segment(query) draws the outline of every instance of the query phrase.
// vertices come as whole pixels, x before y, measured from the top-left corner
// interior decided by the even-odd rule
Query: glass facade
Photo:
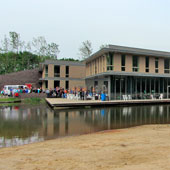
[[[170,87],[170,78],[145,77],[127,76],[111,76],[110,79],[110,98],[116,100],[123,99],[123,95],[130,95],[132,99],[149,99],[152,94],[153,96],[154,94],[155,98],[159,98],[160,93],[163,93],[166,99],[167,93],[167,89],[169,85]]]

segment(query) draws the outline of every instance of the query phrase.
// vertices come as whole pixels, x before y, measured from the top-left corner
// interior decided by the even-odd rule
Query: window
[[[48,65],[45,65],[45,77],[48,77]]]
[[[97,70],[96,59],[95,62],[95,74],[97,74]]]
[[[65,84],[65,89],[69,89],[69,81],[66,81]]]
[[[147,55],[145,58],[145,72],[149,72],[149,57]]]
[[[66,66],[66,73],[65,77],[69,77],[69,66]]]
[[[47,90],[48,86],[48,81],[45,81],[45,87]]]
[[[170,60],[168,59],[164,59],[164,73],[170,73]]]
[[[54,77],[60,77],[60,66],[54,66]]]
[[[60,81],[54,81],[54,88],[59,87],[60,87]]]
[[[158,73],[159,71],[159,59],[157,58],[155,58],[155,73]]]
[[[138,56],[133,56],[133,64],[132,71],[134,72],[138,72],[139,68],[138,67]]]
[[[125,55],[121,55],[121,71],[125,71]]]
[[[98,86],[98,81],[94,81],[94,87]]]
[[[108,53],[107,58],[107,71],[112,71],[113,69],[113,53]]]

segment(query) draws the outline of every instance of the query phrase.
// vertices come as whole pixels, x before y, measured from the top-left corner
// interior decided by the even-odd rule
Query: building
[[[109,94],[110,99],[122,99],[123,94],[130,95],[135,98],[143,98],[144,96],[154,94],[154,95],[162,93],[165,97],[169,93],[170,79],[170,52],[166,52],[151,50],[135,48],[125,47],[121,46],[109,45],[108,47],[100,50],[88,58],[86,60],[86,85],[89,90],[95,89],[95,91],[104,91]]]
[[[70,61],[52,60],[47,60],[43,63],[41,63],[42,78],[38,79],[41,81],[42,87],[44,89],[53,89],[57,87],[61,87],[65,89],[71,89],[77,87],[85,87],[85,79],[84,81],[85,73],[85,64],[81,62],[74,61]]]

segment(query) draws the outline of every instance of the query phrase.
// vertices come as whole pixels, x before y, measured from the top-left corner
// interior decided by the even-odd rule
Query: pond
[[[28,106],[20,105],[18,106],[0,106],[0,147],[7,147],[21,145],[41,141],[62,137],[69,136],[78,135],[96,132],[105,130],[126,128],[130,127],[143,125],[148,124],[166,124],[170,123],[170,105],[156,105],[121,107],[92,108],[86,109],[73,109],[53,110],[46,105],[36,106]]]

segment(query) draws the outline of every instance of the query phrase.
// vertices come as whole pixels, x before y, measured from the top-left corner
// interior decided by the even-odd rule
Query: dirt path
[[[75,170],[94,170],[103,169],[101,170],[115,169],[138,170],[151,169],[155,170],[160,169],[170,169],[170,125],[155,125],[151,126],[142,126],[134,128],[120,130],[114,131],[110,131],[87,135],[83,135],[78,137],[70,137],[54,140],[31,144],[18,147],[0,149],[0,169],[5,170],[21,169],[32,170],[32,169],[37,170],[47,169],[51,170],[55,169],[68,170],[66,169]]]

